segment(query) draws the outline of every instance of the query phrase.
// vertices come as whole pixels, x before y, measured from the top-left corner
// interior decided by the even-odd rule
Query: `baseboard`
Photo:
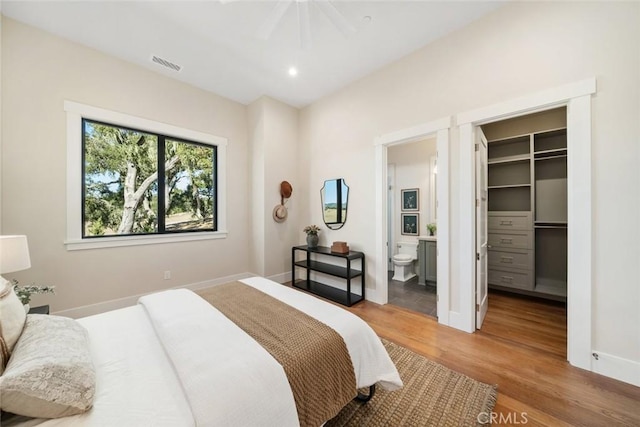
[[[592,355],[593,359],[592,364],[592,371],[599,374],[640,387],[640,362],[638,362],[594,350]]]
[[[51,314],[73,318],[78,318],[85,317],[135,305],[140,297],[153,292],[150,292],[102,302],[78,307],[70,309],[54,312]],[[184,288],[192,290],[198,290],[214,286],[232,281],[244,279],[256,275],[249,273],[238,274],[214,279],[175,287],[167,289],[177,289]]]
[[[266,277],[266,278],[281,284],[291,281],[291,272],[289,271],[290,272],[286,272]]]

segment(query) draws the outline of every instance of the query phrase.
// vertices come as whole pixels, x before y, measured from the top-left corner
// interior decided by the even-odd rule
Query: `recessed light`
[[[298,71],[296,67],[290,67],[288,71],[288,74],[293,77],[294,75],[295,77],[298,73]]]

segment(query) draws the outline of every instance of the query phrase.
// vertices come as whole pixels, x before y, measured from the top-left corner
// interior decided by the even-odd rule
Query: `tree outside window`
[[[82,123],[83,133],[83,237],[93,237],[119,235],[156,234],[202,231],[216,231],[215,215],[216,211],[216,147],[166,136],[84,119]]]

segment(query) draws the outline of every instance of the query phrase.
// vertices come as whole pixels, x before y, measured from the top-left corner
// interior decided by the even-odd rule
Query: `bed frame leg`
[[[365,403],[369,401],[373,397],[375,393],[376,386],[375,384],[369,387],[369,393],[370,394],[366,395],[362,393],[358,393],[358,394],[355,399],[361,402]]]

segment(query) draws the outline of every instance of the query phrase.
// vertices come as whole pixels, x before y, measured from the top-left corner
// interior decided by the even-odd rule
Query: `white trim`
[[[227,146],[227,139],[210,134],[192,130],[164,123],[138,117],[114,111],[65,100],[64,103],[64,110],[68,113],[73,113],[86,119],[90,119],[112,123],[118,125],[132,127],[136,129],[150,132],[159,133],[177,138],[186,139],[218,146]]]
[[[594,94],[596,91],[596,78],[589,78],[584,80],[567,84],[557,87],[530,94],[504,102],[495,104],[458,114],[456,120],[458,125],[468,123],[479,124],[511,118],[537,111],[547,110],[560,103],[565,103],[574,98],[586,95]]]
[[[460,274],[460,284],[459,301],[460,329],[470,333],[475,331],[475,295],[476,289],[475,282],[476,278],[475,265],[475,221],[476,217],[475,204],[475,153],[473,128],[470,122],[459,126],[460,150],[459,156],[460,172],[460,186],[458,219],[460,240],[458,242],[459,249],[458,262]]]
[[[567,141],[570,152],[568,168],[572,169],[568,178],[568,205],[570,225],[568,271],[568,300],[567,313],[568,321],[567,354],[570,364],[591,371],[591,351],[592,293],[593,281],[591,269],[592,252],[591,179],[591,121],[590,98],[596,91],[596,81],[594,77],[582,81],[546,90],[505,102],[459,114],[456,119],[460,127],[460,205],[459,209],[460,229],[460,249],[458,254],[460,266],[460,310],[462,329],[471,332],[474,328],[475,306],[475,270],[473,259],[475,249],[473,239],[475,235],[474,169],[473,154],[474,150],[472,127],[482,124],[567,105]]]
[[[387,150],[388,146],[419,140],[435,134],[437,142],[438,160],[438,175],[437,188],[438,206],[437,210],[438,222],[438,242],[437,289],[439,301],[437,306],[439,323],[447,325],[449,320],[449,280],[450,274],[449,245],[449,132],[451,125],[451,117],[445,117],[431,122],[379,136],[374,141],[375,157],[376,212],[375,216],[376,232],[375,277],[379,278],[376,283],[375,292],[368,291],[368,299],[380,304],[386,304],[388,300],[387,245],[387,200],[388,196],[387,179]]]
[[[448,326],[452,327],[459,330],[464,330],[464,327],[466,324],[463,317],[460,313],[460,312],[453,311],[449,311],[448,314],[449,321]]]
[[[437,234],[438,238],[437,245],[437,307],[438,322],[445,325],[449,325],[450,319],[450,208],[450,192],[449,129],[451,125],[451,118],[448,118],[446,123],[441,123],[440,126],[447,126],[437,130],[437,154],[438,176],[436,187]]]
[[[196,240],[227,238],[227,202],[227,176],[226,163],[228,142],[226,138],[129,115],[113,111],[69,101],[64,101],[64,109],[67,114],[67,182],[66,186],[67,196],[67,232],[65,243],[67,250],[78,250],[125,246],[169,243]],[[217,220],[218,231],[206,233],[195,233],[168,235],[102,237],[98,239],[82,239],[82,220],[81,216],[82,202],[82,122],[83,118],[119,125],[212,145],[217,146],[217,195],[218,199]]]
[[[568,244],[567,253],[568,272],[567,291],[567,357],[571,364],[586,369],[590,368],[592,360],[590,354],[592,335],[592,285],[593,281],[592,264],[592,199],[591,190],[592,186],[591,171],[591,124],[581,122],[591,117],[591,94],[569,100],[567,107],[567,151],[571,154],[567,156],[568,217],[567,240]]]
[[[218,231],[216,232],[183,233],[172,235],[163,234],[153,235],[114,236],[102,237],[95,239],[68,240],[64,242],[68,251],[119,247],[158,244],[172,243],[191,241],[219,239],[223,239],[227,237],[228,231]]]
[[[435,133],[440,130],[449,129],[451,125],[451,116],[436,120],[409,128],[403,129],[377,137],[374,142],[375,146],[383,145],[388,146],[413,141],[418,140]]]
[[[604,353],[594,350],[592,355],[593,359],[592,365],[593,367],[593,372],[609,377],[640,387],[640,362],[635,361]]]
[[[147,293],[139,294],[117,299],[110,300],[51,313],[57,315],[74,318],[78,318],[90,316],[135,305],[140,297],[153,293],[162,291],[163,289]],[[242,273],[234,275],[228,276],[185,285],[168,288],[167,289],[178,289],[185,288],[193,291],[207,288],[230,282],[244,279],[255,276],[255,274],[249,273]]]

